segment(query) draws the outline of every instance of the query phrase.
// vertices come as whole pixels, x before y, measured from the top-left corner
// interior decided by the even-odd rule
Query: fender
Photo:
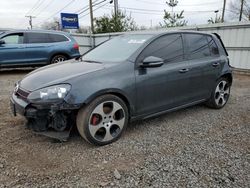
[[[96,98],[102,95],[109,94],[113,94],[121,98],[127,105],[128,109],[132,116],[134,114],[135,110],[133,103],[128,95],[123,91],[119,89],[115,88],[110,88],[108,89],[104,89],[97,92],[88,97],[83,103],[83,105],[85,105],[89,103]]]

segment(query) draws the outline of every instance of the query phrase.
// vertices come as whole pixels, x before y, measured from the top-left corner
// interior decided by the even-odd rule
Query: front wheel
[[[93,144],[98,145],[105,145],[113,142],[117,140],[125,129],[128,123],[128,110],[126,104],[118,97],[113,95],[107,94],[109,95],[104,95],[99,97],[94,100],[87,106],[79,110],[77,117],[77,127],[80,134],[85,140]]]
[[[227,80],[229,79],[224,78],[220,78],[217,82],[213,92],[208,102],[207,103],[208,106],[212,108],[219,109],[223,107],[224,107],[228,100],[230,95],[230,91],[231,83]]]

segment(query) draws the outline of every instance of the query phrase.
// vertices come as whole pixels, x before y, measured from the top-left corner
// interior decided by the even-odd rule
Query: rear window
[[[48,43],[52,42],[50,38],[49,39],[49,34],[45,33],[27,33],[27,37],[26,42],[29,43]]]
[[[198,59],[207,57],[211,55],[210,53],[210,49],[208,44],[207,35],[197,34],[185,34],[186,36],[187,47],[189,52],[189,59]]]
[[[27,36],[26,42],[29,43],[46,43],[61,42],[68,41],[68,38],[63,35],[59,34],[42,33],[28,33]]]
[[[207,38],[210,50],[212,56],[218,56],[219,55],[219,51],[218,47],[215,42],[211,36],[207,36]]]
[[[54,42],[61,42],[68,41],[68,38],[66,36],[59,34],[49,34],[50,39]]]

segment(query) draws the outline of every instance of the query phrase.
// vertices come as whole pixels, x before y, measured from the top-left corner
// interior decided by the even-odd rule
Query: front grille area
[[[27,98],[29,94],[29,92],[22,90],[24,89],[18,88],[17,92],[16,90],[16,95],[22,99],[25,100],[27,100]]]

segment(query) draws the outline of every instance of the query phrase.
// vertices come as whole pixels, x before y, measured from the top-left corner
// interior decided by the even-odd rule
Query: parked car
[[[6,31],[0,33],[0,67],[12,67],[35,66],[44,65],[56,63],[69,59],[75,58],[80,56],[79,51],[79,46],[72,36],[68,33],[56,31],[46,31],[22,30],[17,30],[13,31]]]
[[[14,114],[19,113],[27,118],[29,127],[38,132],[45,135],[60,138],[60,136],[70,131],[75,122],[81,136],[90,143],[98,145],[108,144],[118,139],[121,135],[129,122],[147,118],[201,103],[205,103],[209,106],[216,109],[224,107],[229,98],[232,81],[232,74],[229,64],[228,54],[218,34],[209,34],[187,31],[179,31],[177,32],[149,33],[142,33],[126,34],[112,39],[95,48],[78,60],[52,65],[39,69],[31,73],[18,82],[11,97],[11,104]],[[58,134],[51,134],[52,128]]]

